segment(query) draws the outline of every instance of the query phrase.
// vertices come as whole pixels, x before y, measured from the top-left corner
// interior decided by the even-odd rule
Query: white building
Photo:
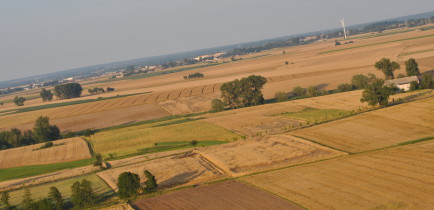
[[[419,83],[419,80],[417,76],[409,76],[411,77],[407,77],[390,80],[385,81],[385,85],[389,85],[393,84],[397,86],[400,89],[404,89],[402,90],[409,91],[410,89],[410,83],[414,81],[417,81],[415,82]]]

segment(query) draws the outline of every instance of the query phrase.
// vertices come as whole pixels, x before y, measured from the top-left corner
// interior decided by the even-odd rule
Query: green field
[[[344,116],[350,112],[345,110],[331,109],[319,109],[308,107],[307,106],[304,110],[296,112],[290,112],[282,113],[283,116],[286,117],[295,119],[300,120],[312,122],[323,121],[325,121],[338,118]]]
[[[95,161],[92,159],[86,159],[84,160],[73,161],[71,162],[59,163],[43,165],[26,166],[18,167],[14,168],[0,169],[0,181],[3,181],[12,179],[16,179],[34,176],[53,172],[61,170],[66,169],[84,166],[92,164]]]
[[[194,140],[202,142],[215,142],[230,141],[241,136],[230,131],[218,126],[199,120],[193,120],[185,118],[171,120],[122,128],[98,132],[90,139],[95,152],[100,153],[105,157],[112,156],[116,157],[140,153],[147,153],[153,150],[152,148],[166,142],[189,142]]]
[[[91,181],[93,190],[97,197],[97,202],[99,203],[104,201],[111,197],[115,196],[115,192],[103,181],[95,174],[90,174],[82,176],[46,184],[44,184],[32,187],[29,187],[33,200],[36,200],[48,197],[49,188],[53,186],[57,187],[61,193],[66,202],[70,201],[71,193],[72,195],[71,188],[72,184],[77,181],[81,181],[82,179],[86,179]],[[23,197],[25,190],[20,188],[19,190],[11,191],[10,194],[10,198],[11,204],[20,207]]]

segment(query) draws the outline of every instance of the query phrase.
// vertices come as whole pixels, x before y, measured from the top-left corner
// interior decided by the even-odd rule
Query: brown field
[[[214,179],[217,177],[221,177],[222,173],[201,157],[199,155],[191,154],[189,155],[180,155],[147,161],[127,166],[112,169],[97,173],[113,190],[117,191],[117,187],[116,185],[119,174],[126,172],[132,172],[139,175],[143,184],[146,180],[143,171],[148,170],[155,176],[158,181],[159,187],[165,188],[187,184],[193,184]]]
[[[303,209],[296,205],[283,199],[248,185],[235,181],[227,181],[221,183],[213,184],[175,192],[164,195],[136,201],[132,202],[132,206],[137,209],[158,209],[162,210],[181,209],[207,209],[211,210],[230,209],[238,210],[267,209]]]
[[[423,99],[399,105],[362,114],[352,117],[312,127],[291,132],[291,135],[299,136],[335,148],[352,153],[366,151],[394,145],[402,142],[414,140],[434,135],[434,97]]]
[[[322,162],[280,170],[242,178],[242,180],[288,199],[309,209],[431,209],[434,204],[434,169],[433,165],[434,155],[434,141],[404,146],[352,156],[347,156]]]
[[[53,147],[44,149],[39,149],[44,143],[38,144],[22,147],[4,150],[0,150],[0,169],[5,168],[9,168],[32,165],[39,165],[66,162],[85,159],[91,158],[91,156],[87,143],[81,138],[76,137],[74,138],[65,139],[61,140],[53,141],[54,145]]]
[[[276,135],[258,140],[241,140],[236,142],[200,149],[196,152],[198,153],[232,176],[241,176],[247,174],[275,168],[300,164],[339,156],[346,154],[329,148],[314,144],[310,142],[295,137],[284,135]]]

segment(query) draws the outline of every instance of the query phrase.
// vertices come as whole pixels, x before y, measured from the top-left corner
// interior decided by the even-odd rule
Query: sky
[[[52,0],[0,0],[0,81],[15,79],[92,65],[132,59],[227,45],[339,27],[339,19],[345,18],[347,25],[363,23],[426,12],[434,11],[434,0],[326,0],[221,0],[217,1],[201,0],[77,0],[70,1]]]

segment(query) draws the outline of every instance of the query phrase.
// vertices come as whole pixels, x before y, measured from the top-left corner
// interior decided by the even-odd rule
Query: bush
[[[353,90],[353,86],[349,84],[346,83],[338,85],[337,90],[340,92],[345,92]]]
[[[307,88],[306,95],[310,97],[314,97],[319,95],[319,91],[318,91],[317,87],[313,86],[310,86]]]
[[[299,86],[297,86],[293,88],[292,92],[293,96],[305,96],[306,92],[306,89],[303,88]]]
[[[195,140],[194,140],[190,142],[191,147],[192,146],[195,146],[199,143]]]
[[[410,91],[413,91],[419,89],[419,85],[417,81],[412,81],[410,84]]]
[[[287,100],[288,99],[288,95],[286,93],[282,92],[277,92],[276,94],[275,92],[275,97],[277,102],[282,102]]]
[[[211,108],[213,112],[219,112],[224,110],[226,105],[224,102],[219,99],[213,99],[211,102]]]
[[[157,190],[158,186],[157,182],[154,175],[150,172],[147,170],[145,170],[144,173],[147,179],[145,182],[146,185],[145,190],[146,193],[155,192]]]
[[[369,79],[370,80],[367,76],[361,74],[359,75],[355,75],[353,76],[351,81],[353,86],[356,88],[354,89],[363,89],[367,87],[369,83]]]
[[[48,142],[46,143],[39,148],[42,149],[48,148],[54,146],[53,142]]]
[[[189,79],[198,78],[202,78],[205,76],[201,73],[196,73],[192,74],[189,75],[185,76],[184,75],[184,79]]]

